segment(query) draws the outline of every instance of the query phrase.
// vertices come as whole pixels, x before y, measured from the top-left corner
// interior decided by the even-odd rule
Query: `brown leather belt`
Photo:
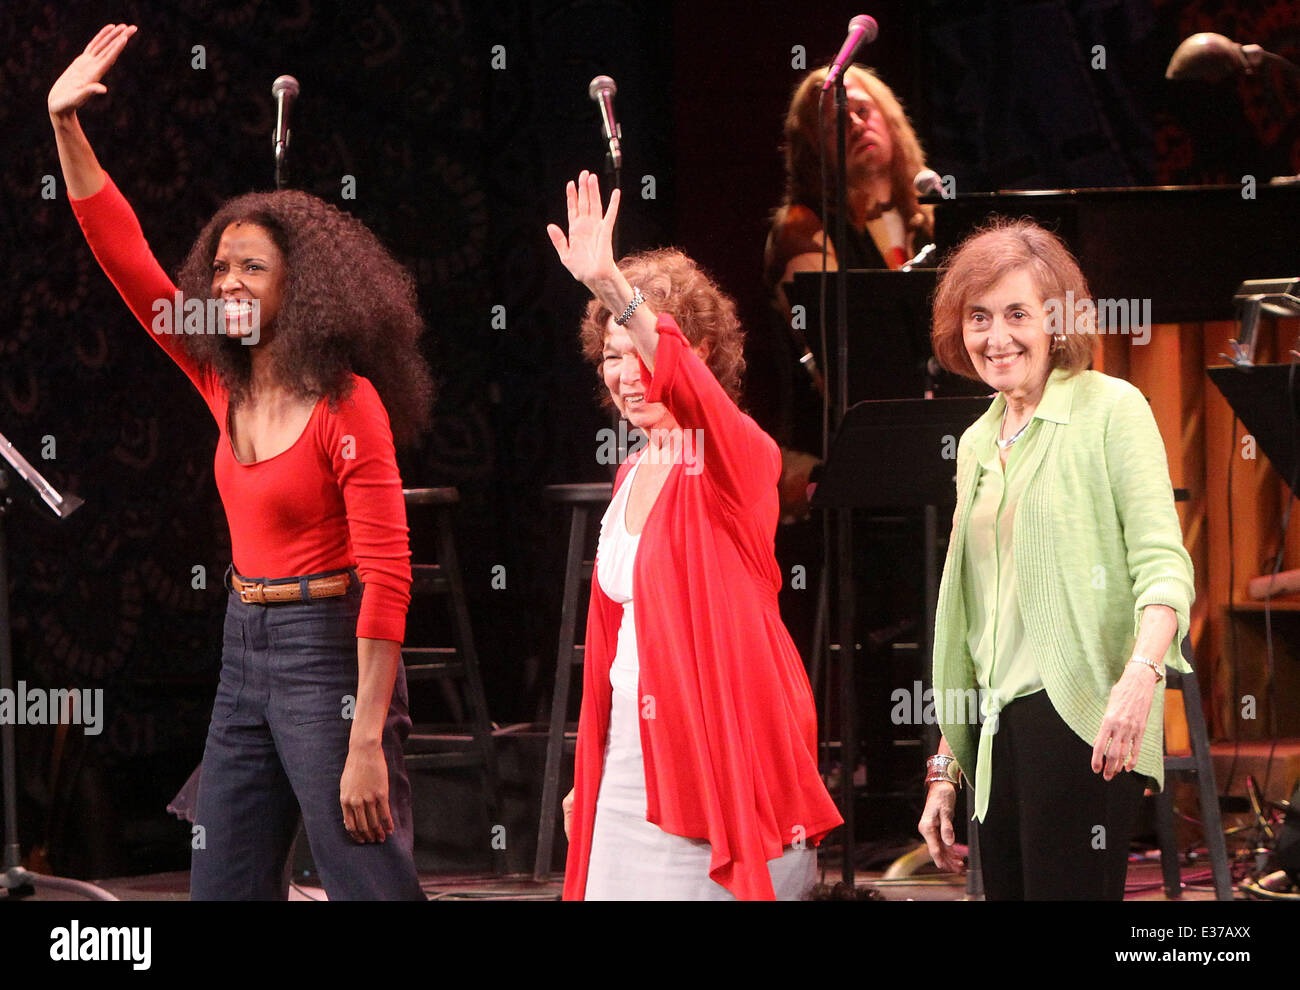
[[[232,586],[244,603],[266,605],[299,602],[323,598],[338,597],[346,594],[350,586],[350,574],[344,573],[307,580],[308,598],[302,594],[301,581],[289,581],[273,583],[245,581],[232,571],[230,579]]]

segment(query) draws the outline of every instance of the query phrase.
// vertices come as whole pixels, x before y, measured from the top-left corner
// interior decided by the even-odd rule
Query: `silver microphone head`
[[[1243,74],[1249,69],[1241,45],[1220,34],[1207,32],[1190,35],[1180,43],[1171,58],[1166,70],[1166,79],[1203,79],[1213,82],[1220,81],[1234,74]]]
[[[283,93],[295,98],[299,95],[300,89],[298,81],[293,77],[289,75],[281,75],[274,80],[271,93],[273,97],[278,99]]]
[[[914,188],[917,193],[923,195],[939,191],[942,187],[942,178],[933,169],[924,169],[916,174],[913,181]]]
[[[607,93],[612,96],[616,94],[617,90],[616,84],[612,78],[606,75],[599,75],[591,80],[589,84],[589,98],[594,101],[598,100],[602,94]]]

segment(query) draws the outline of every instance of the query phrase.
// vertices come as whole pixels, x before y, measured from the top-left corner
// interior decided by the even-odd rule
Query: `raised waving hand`
[[[66,117],[73,114],[92,96],[107,93],[107,87],[100,81],[138,28],[123,24],[110,24],[103,27],[56,81],[49,94],[47,104],[52,118]]]
[[[103,27],[82,52],[57,79],[50,91],[47,102],[68,193],[74,199],[86,198],[98,192],[104,184],[103,173],[77,118],[77,111],[91,96],[106,93],[108,88],[100,81],[137,29],[133,26],[118,24]]]
[[[612,234],[617,217],[621,191],[615,189],[611,195],[608,210],[603,212],[598,177],[593,173],[583,171],[576,182],[570,181],[566,186],[568,235],[556,224],[548,224],[547,231],[561,262],[576,279],[597,295],[600,284],[612,280],[617,270],[612,248]]]

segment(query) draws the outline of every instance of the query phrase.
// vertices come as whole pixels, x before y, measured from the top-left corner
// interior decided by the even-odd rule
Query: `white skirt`
[[[615,689],[612,700],[609,735],[596,809],[585,896],[587,900],[735,900],[734,895],[707,875],[712,851],[707,841],[669,834],[646,820],[646,793],[639,727],[639,713],[636,696]],[[782,857],[767,864],[777,900],[805,899],[816,882],[816,849],[787,847]]]

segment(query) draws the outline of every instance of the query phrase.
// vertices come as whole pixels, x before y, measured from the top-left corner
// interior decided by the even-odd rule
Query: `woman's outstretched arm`
[[[152,254],[134,212],[100,166],[78,120],[77,111],[91,96],[108,92],[100,81],[137,29],[130,25],[106,25],[54,83],[47,101],[70,203],[95,257],[140,323],[187,375],[216,415],[211,388],[183,343],[180,331],[175,287]]]
[[[134,25],[105,25],[57,80],[49,93],[48,108],[54,130],[61,166],[69,196],[74,199],[84,199],[97,193],[105,184],[104,174],[79,123],[76,111],[94,95],[108,93],[101,80],[137,29]]]

